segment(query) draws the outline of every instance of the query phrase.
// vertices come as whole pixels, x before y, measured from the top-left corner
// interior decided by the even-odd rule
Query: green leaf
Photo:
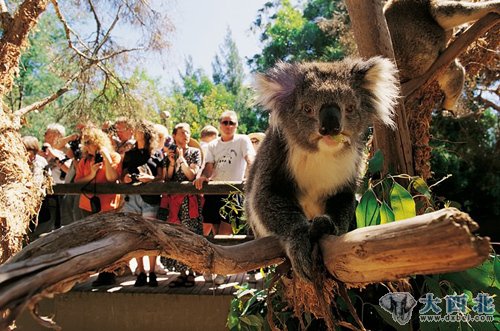
[[[368,189],[362,197],[361,200],[356,209],[356,215],[357,227],[359,228],[372,225],[376,225],[380,217],[379,208],[380,210],[379,204],[374,193],[372,189]]]
[[[417,178],[417,179],[413,181],[412,185],[415,190],[429,199],[431,199],[431,192],[426,182],[420,177]]]
[[[257,298],[256,296],[252,296],[248,301],[246,304],[246,306],[243,312],[242,311],[242,315],[248,314],[247,313],[249,309],[252,305],[252,304],[256,302]]]
[[[383,202],[380,208],[380,220],[381,218],[380,224],[384,224],[388,223],[393,222],[395,221],[395,217],[394,213],[387,203],[385,202]]]
[[[500,294],[500,280],[496,275],[496,271],[499,267],[495,265],[499,262],[493,257],[491,257],[479,266],[460,272],[444,274],[440,276],[443,279],[448,280],[461,290],[467,289],[474,293],[485,292],[492,294]]]
[[[500,260],[498,255],[495,255],[493,263],[494,265],[494,271],[495,279],[498,280],[500,279]]]
[[[369,161],[368,166],[368,172],[372,174],[382,171],[384,160],[383,152],[381,150],[377,150]]]
[[[405,325],[401,325],[394,320],[391,315],[391,314],[378,305],[368,303],[368,304],[373,306],[373,307],[382,318],[385,322],[394,328],[399,331],[410,331],[412,330],[411,325],[411,321]],[[412,313],[413,314],[417,313],[418,315],[418,310],[414,309]]]
[[[263,321],[261,316],[254,315],[250,315],[246,317],[248,317],[249,323],[247,324],[260,328],[262,327]]]
[[[410,193],[406,189],[396,182],[395,182],[391,190],[390,195],[390,199],[391,205],[396,221],[405,219],[410,218],[416,216],[416,212],[415,203]]]

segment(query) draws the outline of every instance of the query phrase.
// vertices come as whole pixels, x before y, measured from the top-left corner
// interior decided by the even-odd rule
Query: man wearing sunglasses
[[[197,189],[201,189],[204,183],[212,180],[217,181],[241,181],[244,179],[247,167],[252,163],[255,155],[255,151],[249,138],[245,135],[236,134],[238,125],[237,114],[233,111],[226,111],[219,117],[219,129],[221,136],[208,144],[205,167],[200,177],[195,180],[194,184]],[[212,228],[205,226],[206,231],[205,235],[208,235],[212,230],[214,234],[232,234],[231,226],[227,221],[221,220],[220,209],[226,203],[222,200],[228,195],[206,195],[203,213],[204,221],[206,225],[211,224]]]

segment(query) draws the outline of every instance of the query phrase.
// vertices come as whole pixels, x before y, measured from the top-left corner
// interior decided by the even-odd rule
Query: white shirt
[[[242,181],[244,177],[247,165],[245,158],[248,155],[255,155],[255,151],[249,138],[245,135],[235,134],[234,138],[230,141],[225,142],[219,137],[208,144],[206,156],[206,163],[214,163],[214,172],[211,179],[217,181]]]

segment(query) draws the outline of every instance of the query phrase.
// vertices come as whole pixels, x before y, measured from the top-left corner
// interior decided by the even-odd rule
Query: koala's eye
[[[309,105],[304,105],[303,109],[305,113],[310,114],[313,112],[313,108]]]
[[[348,114],[350,114],[354,113],[355,109],[355,106],[351,105],[350,105],[345,108],[345,112]]]

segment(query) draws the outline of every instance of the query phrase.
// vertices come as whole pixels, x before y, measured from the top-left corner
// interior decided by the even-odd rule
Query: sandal
[[[184,283],[184,287],[191,287],[195,286],[195,279],[194,275],[190,274],[186,276]]]
[[[185,284],[187,280],[187,276],[183,275],[179,275],[175,280],[169,283],[169,287],[176,287],[185,286]]]

